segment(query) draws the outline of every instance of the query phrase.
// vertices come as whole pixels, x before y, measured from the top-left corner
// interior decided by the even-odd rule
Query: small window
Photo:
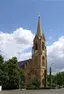
[[[44,42],[42,42],[42,50],[44,50]]]
[[[44,56],[42,58],[44,61]]]

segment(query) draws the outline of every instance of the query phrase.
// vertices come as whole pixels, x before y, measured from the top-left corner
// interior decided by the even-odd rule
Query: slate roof
[[[19,60],[18,65],[22,68],[24,68],[24,65],[28,63],[29,63],[29,58],[28,60],[20,61]]]

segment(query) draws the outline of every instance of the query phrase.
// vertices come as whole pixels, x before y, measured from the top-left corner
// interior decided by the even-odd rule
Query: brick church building
[[[45,86],[44,85],[44,72],[47,68],[47,54],[45,42],[45,38],[43,33],[42,32],[41,26],[40,23],[40,17],[39,15],[38,20],[37,31],[35,37],[33,41],[32,54],[32,59],[24,60],[26,61],[21,61],[18,63],[20,67],[22,67],[24,70],[26,83],[26,87],[29,87],[30,85],[30,80],[35,77],[39,78],[41,82],[41,87]]]

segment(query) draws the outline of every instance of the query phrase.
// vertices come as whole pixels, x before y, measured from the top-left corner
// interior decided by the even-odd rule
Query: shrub
[[[30,84],[31,89],[39,89],[41,84],[40,79],[35,77],[36,78],[32,78]]]

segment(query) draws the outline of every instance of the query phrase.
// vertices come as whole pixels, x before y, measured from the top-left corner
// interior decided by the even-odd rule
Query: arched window
[[[35,45],[35,50],[38,50],[38,46],[37,41]]]
[[[44,50],[44,42],[42,42],[42,50]]]

